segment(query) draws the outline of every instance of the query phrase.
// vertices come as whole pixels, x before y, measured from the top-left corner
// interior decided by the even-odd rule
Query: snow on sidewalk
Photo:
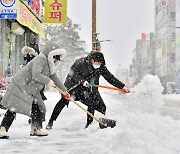
[[[161,87],[157,86],[159,81],[156,77],[147,76],[137,88],[131,90],[133,91],[129,94],[120,94],[116,92],[102,89],[100,91],[107,106],[107,113],[105,117],[108,118],[113,119],[117,121],[117,125],[115,128],[99,129],[98,124],[95,120],[88,129],[84,129],[86,121],[86,113],[72,103],[70,103],[68,108],[65,108],[55,123],[53,129],[49,131],[49,135],[46,137],[33,137],[29,136],[30,127],[27,122],[28,117],[18,114],[17,119],[13,124],[9,132],[10,136],[10,140],[1,140],[0,149],[3,154],[19,153],[21,154],[28,153],[61,154],[138,154],[180,154],[180,120],[175,120],[168,116],[161,116],[161,108],[164,103],[161,93]],[[46,101],[47,109],[47,121],[48,120],[55,104],[59,100],[60,96],[58,92],[47,92],[46,95],[49,99]],[[102,114],[96,112],[95,117],[104,117]],[[44,126],[48,123],[46,121]],[[154,93],[155,89],[157,93]]]

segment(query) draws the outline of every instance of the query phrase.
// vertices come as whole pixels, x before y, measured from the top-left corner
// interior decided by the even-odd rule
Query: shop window
[[[175,21],[175,12],[171,12],[170,15],[170,19],[171,21]]]

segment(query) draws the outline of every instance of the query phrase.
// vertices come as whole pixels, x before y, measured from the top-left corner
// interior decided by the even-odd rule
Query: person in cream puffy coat
[[[41,96],[40,93],[44,85],[50,84],[52,87],[55,83],[55,85],[62,89],[66,94],[66,98],[70,97],[65,87],[58,77],[55,71],[57,67],[60,62],[60,59],[63,59],[66,53],[64,49],[58,49],[58,47],[52,44],[47,44],[47,48],[41,53],[34,58],[25,66],[21,68],[19,72],[16,73],[12,79],[2,100],[1,103],[6,109],[8,109],[6,113],[5,114],[0,126],[0,138],[8,138],[8,131],[11,125],[15,118],[17,112],[18,113],[23,114],[29,116],[31,115],[32,103],[34,102],[38,104],[39,108],[40,111],[45,114],[46,112],[46,108]],[[43,136],[49,135],[44,130],[37,128],[33,127],[35,128],[31,128],[31,132],[30,135]]]

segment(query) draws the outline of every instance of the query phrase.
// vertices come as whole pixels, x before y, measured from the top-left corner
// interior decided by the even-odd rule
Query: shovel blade
[[[9,139],[9,136],[0,136],[0,139]]]
[[[111,127],[112,128],[116,126],[116,121],[115,120],[107,119],[106,118],[101,118],[99,120],[104,123],[104,125],[102,125],[99,123],[99,127],[100,127],[100,129],[104,129],[104,128]],[[106,125],[104,126],[104,125]],[[105,126],[107,126],[105,127]]]

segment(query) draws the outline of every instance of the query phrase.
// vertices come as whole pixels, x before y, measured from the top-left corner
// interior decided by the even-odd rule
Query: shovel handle
[[[84,108],[74,100],[72,98],[68,99],[75,104],[84,111],[95,120],[102,125],[107,128],[107,127],[103,122],[98,119],[92,114]],[[66,93],[59,88],[60,87],[54,86],[54,88],[55,88],[63,95]]]
[[[124,93],[128,93],[126,92],[122,89],[114,87],[106,86],[93,84],[88,84],[88,86],[95,87],[105,88],[107,89],[116,90]],[[129,92],[130,92],[130,91],[129,90]]]

